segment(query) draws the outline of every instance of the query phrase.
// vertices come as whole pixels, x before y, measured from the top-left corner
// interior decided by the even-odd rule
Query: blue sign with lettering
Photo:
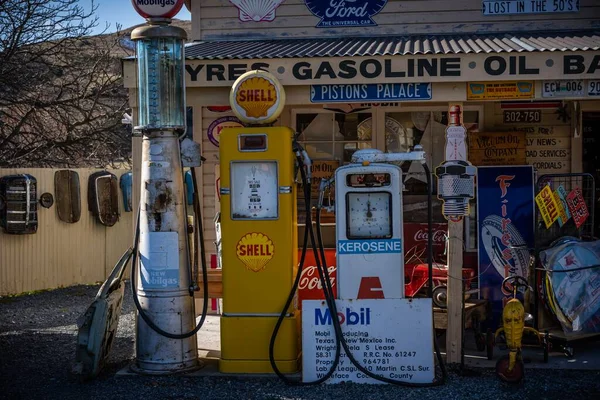
[[[325,27],[329,28],[336,27],[377,26],[371,17],[377,14],[383,9],[388,0],[305,0],[306,6],[313,14],[321,19],[315,27]]]
[[[530,259],[534,245],[535,212],[534,207],[534,171],[532,166],[479,166],[477,170],[477,200],[479,279],[479,287],[482,298],[488,300],[491,307],[491,317],[487,322],[494,331],[500,326],[503,306],[512,296],[511,292],[506,293],[502,288],[502,280],[508,276],[517,275],[527,279],[533,271],[530,267]]]
[[[338,254],[373,254],[396,253],[402,253],[402,244],[400,239],[384,239],[380,240],[338,240]]]
[[[311,85],[311,95],[310,99],[312,103],[361,102],[369,101],[378,102],[386,102],[414,100],[431,100],[432,96],[432,83],[391,83],[385,84],[355,84]]]

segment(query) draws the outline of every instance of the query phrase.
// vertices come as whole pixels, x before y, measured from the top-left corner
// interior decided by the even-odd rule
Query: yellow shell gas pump
[[[269,345],[272,333],[293,285],[297,266],[297,218],[296,191],[294,179],[295,157],[292,148],[294,132],[286,127],[254,127],[250,128],[224,128],[220,136],[220,155],[221,203],[223,308],[221,320],[221,356],[219,368],[222,373],[273,373],[269,356]],[[275,120],[283,108],[284,98],[283,89],[273,76],[262,71],[250,71],[239,78],[233,85],[230,100],[234,113],[246,124],[269,124]],[[280,329],[274,349],[274,358],[283,373],[297,372],[299,355],[297,313],[291,305]]]

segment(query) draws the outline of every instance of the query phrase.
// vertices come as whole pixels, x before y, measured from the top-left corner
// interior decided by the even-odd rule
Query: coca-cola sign
[[[307,289],[308,290],[317,290],[322,291],[322,285],[320,277],[316,266],[305,266],[302,271],[298,289],[301,290]],[[330,281],[333,289],[335,285],[335,277],[333,276],[337,268],[333,265],[328,267],[328,273],[330,277]]]
[[[433,242],[442,243],[446,241],[446,232],[447,231],[439,229],[441,230],[435,230],[433,234],[432,240]],[[428,231],[425,229],[420,229],[415,233],[413,238],[415,242],[427,241],[428,239]]]
[[[405,264],[418,264],[427,262],[428,228],[428,224],[422,223],[404,223],[404,242]],[[444,252],[446,243],[447,231],[447,224],[443,223],[435,223],[431,225],[433,229],[432,239],[434,259],[435,262],[445,262]]]
[[[371,17],[379,13],[387,4],[387,0],[305,0],[306,5],[313,15],[317,16],[321,19],[315,27],[325,27],[329,28],[336,27],[378,26]]]
[[[308,300],[323,299],[324,297],[322,286],[316,264],[314,256],[311,252],[307,252],[299,283],[298,292],[299,303],[298,304],[299,309],[302,309],[302,300]],[[325,256],[327,263],[327,267],[334,295],[337,297],[336,275],[336,254],[335,249],[325,249]],[[301,250],[298,255],[301,256]]]
[[[423,264],[427,262],[427,246],[428,224],[420,223],[404,223],[404,242],[405,264]],[[310,299],[311,300],[324,298],[322,286],[315,262],[314,254],[310,251],[307,251],[305,260],[299,283],[298,292],[298,308],[302,309],[302,300]],[[447,224],[443,223],[432,223],[433,233],[433,243],[434,261],[444,263],[445,261],[444,250],[446,241],[447,229]],[[337,298],[337,274],[336,253],[335,249],[325,249],[325,254],[329,276],[334,294]],[[299,259],[301,255],[301,251],[299,251]]]

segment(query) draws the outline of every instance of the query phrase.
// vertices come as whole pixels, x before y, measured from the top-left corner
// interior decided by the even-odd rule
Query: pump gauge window
[[[347,194],[347,237],[350,239],[381,238],[392,238],[392,232],[391,193],[387,192],[351,192]]]
[[[278,219],[278,183],[277,162],[234,162],[231,166],[231,213],[232,219]]]

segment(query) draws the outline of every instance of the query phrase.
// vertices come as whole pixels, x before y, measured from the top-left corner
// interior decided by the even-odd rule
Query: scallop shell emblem
[[[244,22],[251,22],[272,21],[276,18],[275,12],[276,8],[285,0],[231,0],[229,1],[239,9],[239,19]]]
[[[246,111],[247,117],[255,118],[266,117],[268,110],[276,104],[278,98],[275,86],[268,80],[262,77],[252,77],[242,82],[236,96],[236,100],[239,106]]]
[[[269,237],[261,233],[248,233],[239,240],[236,249],[237,256],[247,268],[255,272],[258,272],[264,269],[269,261],[273,258],[274,252],[274,247],[273,243]]]

